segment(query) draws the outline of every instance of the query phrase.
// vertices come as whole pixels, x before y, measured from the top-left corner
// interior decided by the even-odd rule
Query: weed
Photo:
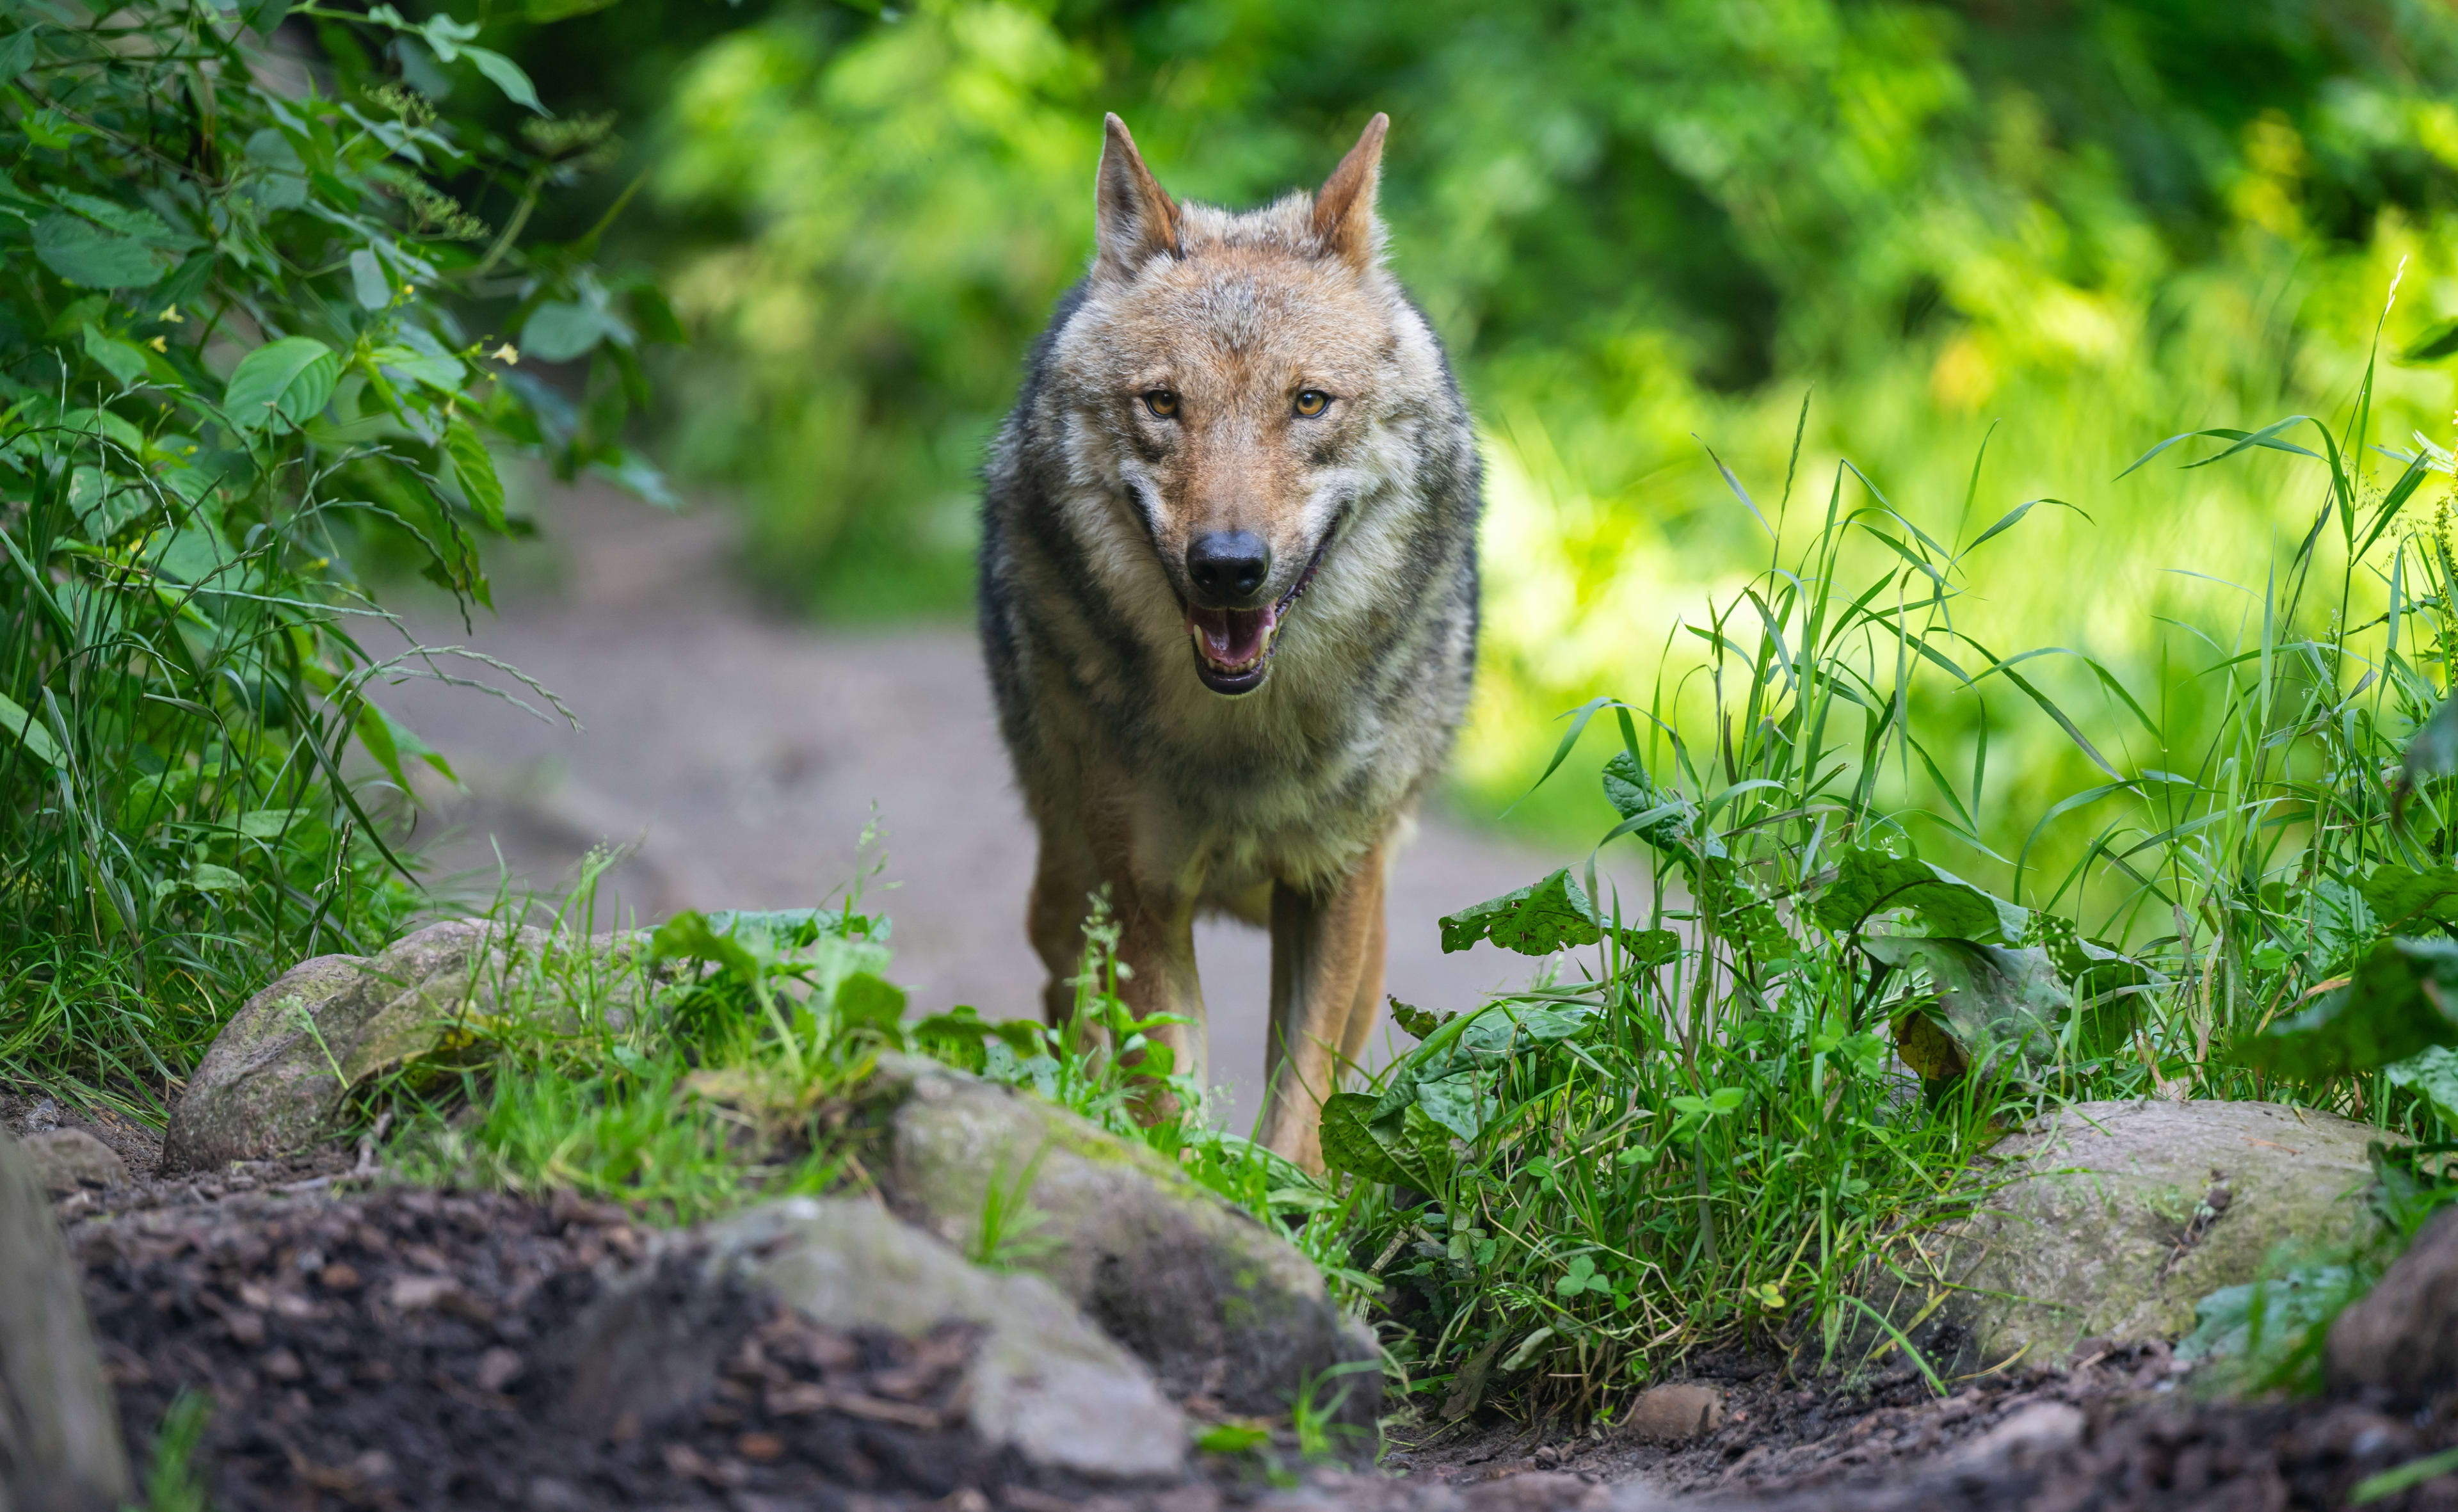
[[[146,1480],[146,1512],[206,1512],[208,1504],[202,1472],[195,1460],[211,1410],[211,1398],[192,1390],[183,1390],[171,1401],[156,1433],[152,1465]]]

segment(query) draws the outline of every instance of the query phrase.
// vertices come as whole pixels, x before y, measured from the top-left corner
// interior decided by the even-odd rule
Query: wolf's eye
[[[1293,405],[1294,413],[1302,418],[1313,418],[1323,414],[1331,401],[1331,396],[1321,390],[1311,388],[1299,391],[1295,397]]]
[[[1156,389],[1141,395],[1143,403],[1151,414],[1157,418],[1166,419],[1176,418],[1179,411],[1180,398],[1176,392],[1165,389]]]

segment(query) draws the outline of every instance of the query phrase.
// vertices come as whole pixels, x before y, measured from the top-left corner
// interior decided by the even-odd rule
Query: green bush
[[[421,900],[395,839],[414,762],[449,768],[376,701],[387,681],[455,675],[450,656],[416,646],[374,596],[374,569],[409,562],[469,607],[489,602],[481,543],[530,528],[510,511],[490,447],[656,484],[615,436],[643,389],[634,349],[672,326],[653,290],[594,269],[594,230],[563,246],[522,243],[533,206],[606,159],[608,120],[552,117],[515,64],[448,15],[413,24],[382,4],[363,14],[282,1],[142,0],[115,9],[30,0],[0,34],[0,1064],[144,1110],[179,1079],[237,998],[298,957],[380,943]],[[501,95],[520,107],[517,131],[490,131],[471,102]],[[534,377],[538,362],[572,364],[567,386]]]

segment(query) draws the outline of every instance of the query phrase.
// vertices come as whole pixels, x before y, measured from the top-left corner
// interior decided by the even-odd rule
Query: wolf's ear
[[[1178,210],[1150,173],[1123,121],[1114,113],[1105,116],[1105,142],[1096,182],[1096,275],[1130,280],[1143,264],[1157,255],[1179,255]]]
[[[1335,256],[1361,271],[1370,267],[1380,255],[1381,224],[1375,213],[1381,154],[1389,124],[1387,115],[1378,112],[1366,125],[1355,146],[1346,155],[1315,197],[1311,226],[1324,255]]]

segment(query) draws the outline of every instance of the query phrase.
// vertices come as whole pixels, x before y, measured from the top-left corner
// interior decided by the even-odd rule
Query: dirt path
[[[638,851],[613,877],[622,908],[647,922],[685,907],[806,907],[834,894],[855,871],[855,842],[877,806],[898,972],[921,1010],[969,1002],[995,1018],[1035,1012],[1039,969],[1021,929],[1033,844],[1010,778],[969,627],[940,625],[870,632],[819,630],[760,614],[726,578],[727,523],[716,510],[679,519],[598,487],[557,493],[543,508],[546,545],[510,555],[496,586],[500,614],[468,632],[439,613],[413,621],[429,645],[466,645],[521,668],[561,694],[585,731],[461,690],[416,682],[390,691],[389,705],[456,763],[468,791],[430,793],[451,836],[434,853],[469,886],[491,886],[497,847],[516,881],[551,889],[594,844],[635,842]],[[1434,919],[1573,860],[1512,844],[1431,814],[1393,878],[1388,990],[1408,1003],[1453,1009],[1525,975],[1526,962],[1488,947],[1451,958],[1439,953]],[[1198,931],[1217,1080],[1228,1089],[1231,1128],[1251,1121],[1261,1063],[1269,948],[1260,933],[1223,922]]]

